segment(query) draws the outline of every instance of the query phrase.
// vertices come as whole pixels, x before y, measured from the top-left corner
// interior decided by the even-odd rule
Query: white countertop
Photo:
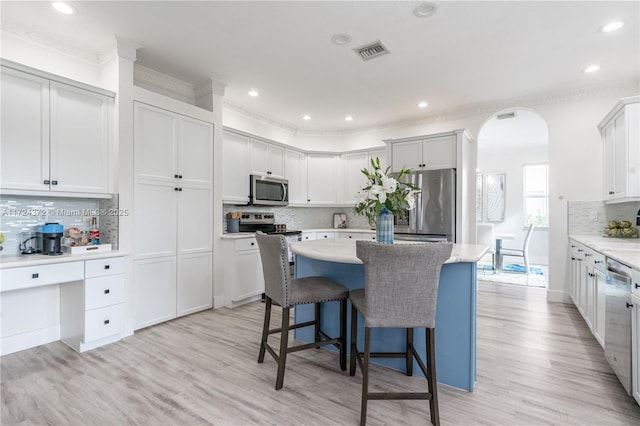
[[[127,256],[130,253],[115,250],[96,253],[86,254],[70,254],[66,253],[61,255],[53,256],[38,254],[25,255],[7,256],[0,257],[0,269],[6,269],[10,268],[43,265],[97,259],[119,257]]]
[[[319,260],[342,263],[349,263],[358,264],[362,263],[356,256],[356,240],[335,238],[333,239],[327,239],[307,241],[303,241],[290,243],[291,250],[297,255]],[[454,244],[452,254],[446,263],[471,262],[476,262],[487,252],[488,246],[468,244]],[[410,242],[400,242],[403,244],[417,244]]]
[[[583,244],[608,257],[618,261],[635,269],[640,270],[640,240],[636,238],[625,239],[621,238],[612,238],[595,235],[572,235],[568,237]]]

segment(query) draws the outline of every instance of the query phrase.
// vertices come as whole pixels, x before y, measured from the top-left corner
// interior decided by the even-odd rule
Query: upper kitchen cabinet
[[[310,205],[335,205],[337,200],[337,169],[338,157],[334,154],[309,153],[307,156],[307,203]]]
[[[280,178],[284,178],[284,157],[285,149],[281,146],[258,140],[251,139],[250,148],[250,168],[251,174],[264,175]]]
[[[287,148],[285,152],[285,177],[289,182],[289,205],[307,205],[307,171],[306,154],[303,152]]]
[[[362,169],[372,170],[371,161],[377,158],[380,159],[381,167],[384,171],[386,167],[385,154],[385,148],[380,149],[343,153],[340,157],[340,178],[338,186],[338,204],[355,206],[355,196],[367,183],[366,176],[362,173]]]
[[[1,66],[2,85],[1,100],[1,146],[0,185],[4,193],[31,195],[56,195],[89,197],[93,196],[100,197],[112,192],[112,177],[110,171],[110,145],[113,121],[113,93],[60,78],[65,82],[53,80],[54,76],[18,66],[17,68]]]
[[[412,138],[384,141],[392,143],[391,151],[392,155],[391,163],[393,172],[398,172],[403,166],[412,170],[432,170],[450,168],[456,168],[457,162],[456,137],[455,134],[436,134],[438,135],[425,136],[417,138]]]
[[[242,204],[247,204],[249,201],[250,183],[249,178],[249,162],[250,138],[240,134],[226,130],[223,130],[223,144],[222,148],[223,154],[223,202]]]
[[[603,139],[603,200],[610,202],[622,202],[640,199],[640,96],[621,99],[598,126]]]

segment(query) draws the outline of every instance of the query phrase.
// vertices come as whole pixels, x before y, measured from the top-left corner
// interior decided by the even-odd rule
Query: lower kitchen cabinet
[[[185,315],[212,307],[212,252],[206,252],[179,256],[177,275],[178,279],[176,288],[177,296],[177,316]]]
[[[224,240],[224,275],[226,307],[232,307],[244,303],[255,300],[264,293],[264,278],[262,268],[261,259],[257,242],[254,237],[236,239]]]

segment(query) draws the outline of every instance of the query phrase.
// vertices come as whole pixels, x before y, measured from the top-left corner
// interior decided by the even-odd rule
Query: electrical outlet
[[[598,220],[598,213],[594,211],[589,213],[589,220],[593,222],[597,222]]]

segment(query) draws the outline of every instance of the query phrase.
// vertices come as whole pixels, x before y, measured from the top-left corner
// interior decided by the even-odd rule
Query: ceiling
[[[139,44],[138,63],[197,85],[211,76],[227,84],[224,102],[306,132],[323,131],[351,132],[370,126],[386,124],[509,99],[558,94],[582,88],[640,81],[640,2],[592,1],[438,2],[437,14],[418,18],[412,11],[421,2],[346,1],[290,2],[161,1],[70,1],[78,13],[65,17],[52,9],[49,2],[25,1],[1,1],[2,29],[32,35],[95,57],[113,48],[114,35]],[[368,61],[361,60],[352,49],[377,40],[381,40],[391,53]],[[598,29],[614,19],[626,19],[626,25],[616,32],[604,33]],[[347,45],[332,44],[332,35],[344,33],[352,38]],[[587,74],[580,71],[594,62],[602,66],[599,72]],[[246,95],[250,88],[261,93],[257,98]],[[417,103],[423,100],[428,102],[428,108],[417,109]],[[345,115],[353,115],[354,121],[346,122]],[[303,114],[309,114],[313,119],[304,121]]]

